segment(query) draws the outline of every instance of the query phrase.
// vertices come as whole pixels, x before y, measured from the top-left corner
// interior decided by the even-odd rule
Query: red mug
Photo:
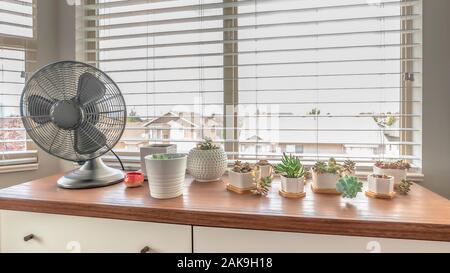
[[[127,173],[124,180],[124,184],[129,188],[138,187],[142,185],[144,181],[144,174],[140,172],[131,172]]]

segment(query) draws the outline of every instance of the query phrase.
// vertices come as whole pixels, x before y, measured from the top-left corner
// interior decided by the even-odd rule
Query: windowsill
[[[17,172],[32,171],[34,171],[38,169],[39,165],[38,163],[32,163],[30,164],[20,164],[14,165],[0,166],[0,174]]]

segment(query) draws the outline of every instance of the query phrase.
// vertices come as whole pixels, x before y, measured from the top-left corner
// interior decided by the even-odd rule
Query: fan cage
[[[20,106],[20,110],[24,126],[30,138],[42,149],[50,154],[63,159],[76,162],[82,162],[96,158],[106,153],[114,147],[120,139],[124,131],[126,122],[126,107],[124,98],[115,82],[107,74],[92,66],[84,63],[72,61],[62,61],[45,66],[32,75],[23,89]],[[89,128],[96,128],[106,139],[105,144],[95,151],[87,154],[79,153],[75,147],[75,130],[58,128],[51,120],[50,113],[37,117],[30,114],[30,96],[39,96],[54,103],[63,100],[76,100],[80,97],[77,92],[80,76],[85,73],[90,73],[103,83],[105,87],[105,93],[102,98],[87,103],[82,106],[84,110],[83,124],[90,126],[81,126],[77,128],[89,137],[90,141],[98,143],[96,136],[97,131]],[[37,108],[37,112],[44,113],[49,110],[47,104],[31,105]]]

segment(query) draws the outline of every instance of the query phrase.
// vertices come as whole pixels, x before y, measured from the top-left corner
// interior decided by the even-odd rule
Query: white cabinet
[[[1,246],[1,252],[139,252],[148,245],[150,252],[191,252],[191,226],[181,225],[115,220],[86,217],[81,217],[10,211],[2,211],[0,220]],[[25,242],[24,237],[31,234],[35,236],[31,239]]]
[[[240,252],[256,252],[260,253],[269,252],[366,252],[450,252],[450,243],[446,242],[437,242],[393,239],[343,236],[311,234],[252,230],[231,229],[202,227],[194,227],[194,253],[223,252],[227,253]]]

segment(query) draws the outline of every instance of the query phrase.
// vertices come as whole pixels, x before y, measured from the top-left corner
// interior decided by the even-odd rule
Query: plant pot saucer
[[[366,191],[365,194],[367,197],[381,199],[391,199],[395,198],[396,194],[396,192],[392,192],[389,194],[384,194],[376,193],[368,191]]]
[[[227,184],[226,187],[227,190],[238,194],[247,194],[252,193],[252,189],[253,191],[256,187],[245,188],[241,188],[234,186],[230,184]]]
[[[314,193],[321,194],[329,194],[336,195],[340,195],[342,194],[335,189],[325,189],[315,188],[311,183],[311,188]]]
[[[299,193],[295,193],[285,192],[281,190],[279,190],[279,194],[283,197],[293,199],[297,199],[304,198],[306,196],[306,192]]]
[[[220,177],[216,179],[205,180],[199,179],[194,179],[193,182],[203,183],[216,182],[220,181],[223,179]]]

